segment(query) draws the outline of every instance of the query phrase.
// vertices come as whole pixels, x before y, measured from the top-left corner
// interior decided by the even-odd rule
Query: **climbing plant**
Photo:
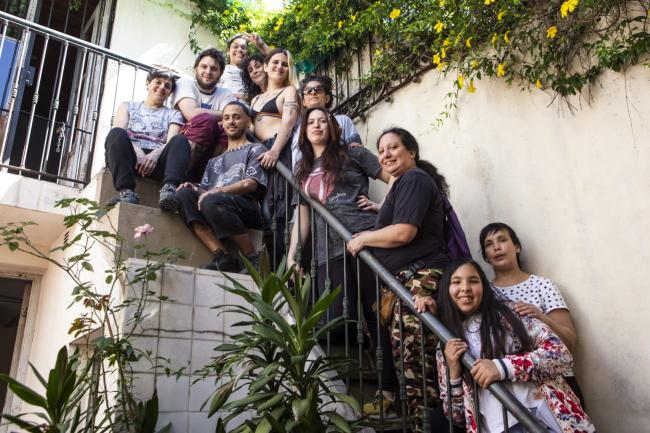
[[[216,35],[224,38],[240,30],[242,25],[248,30],[259,32],[269,44],[284,47],[290,50],[307,71],[315,66],[334,59],[341,70],[349,66],[351,50],[364,48],[372,40],[373,68],[362,79],[362,85],[371,90],[366,97],[370,97],[388,84],[412,78],[415,68],[436,68],[444,74],[452,76],[454,85],[451,95],[457,96],[459,91],[476,92],[480,87],[478,81],[485,76],[494,77],[524,88],[540,89],[564,100],[581,92],[604,70],[622,71],[627,66],[645,61],[650,50],[650,34],[648,28],[650,0],[390,0],[386,1],[294,0],[282,11],[255,21],[232,21],[233,11],[243,5],[239,0],[211,0],[221,8],[209,17],[203,14],[197,22],[209,25]],[[206,4],[207,0],[198,0],[196,4]]]

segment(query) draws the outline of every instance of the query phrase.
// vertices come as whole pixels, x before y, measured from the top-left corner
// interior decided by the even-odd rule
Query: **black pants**
[[[345,277],[347,288],[347,294],[349,317],[352,321],[357,319],[357,301],[359,293],[357,282],[357,262],[359,267],[358,271],[359,275],[361,301],[363,315],[372,337],[373,344],[381,346],[382,354],[382,359],[376,362],[382,361],[382,390],[393,391],[394,365],[391,344],[388,329],[380,324],[378,334],[377,315],[373,307],[377,303],[375,274],[361,259],[357,260],[346,254],[346,256],[330,260],[326,268],[325,264],[318,266],[317,279],[317,286],[320,294],[324,291],[326,279],[329,272],[330,286],[330,291],[338,286],[342,287],[340,294],[329,308],[329,320],[343,316],[344,302],[343,284],[344,280],[344,259],[346,262]],[[348,333],[350,343],[356,340],[356,330],[349,326]],[[335,334],[336,338],[345,337],[345,328]]]
[[[136,165],[137,159],[132,142],[125,130],[121,128],[113,128],[107,135],[105,143],[105,150],[106,164],[112,174],[114,187],[118,191],[135,188]],[[189,143],[185,137],[179,134],[173,137],[167,144],[161,154],[153,171],[149,176],[156,180],[162,180],[164,185],[168,183],[178,185],[184,180],[190,161],[191,149]],[[149,149],[144,152],[149,153]]]
[[[183,188],[176,192],[176,197],[179,201],[181,215],[189,226],[193,222],[199,222],[212,228],[217,239],[222,239],[237,235],[245,234],[248,229],[260,229],[262,225],[262,218],[259,203],[250,197],[225,193],[216,193],[206,196],[202,202],[200,211],[198,207],[199,193],[189,188]]]

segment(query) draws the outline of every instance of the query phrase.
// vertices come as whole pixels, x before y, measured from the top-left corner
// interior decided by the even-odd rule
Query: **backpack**
[[[466,259],[471,259],[472,257],[464,232],[457,215],[447,197],[442,193],[443,206],[445,222],[444,223],[444,233],[447,246],[447,252],[451,260]]]

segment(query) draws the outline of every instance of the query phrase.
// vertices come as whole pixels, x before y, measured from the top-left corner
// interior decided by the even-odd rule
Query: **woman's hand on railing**
[[[352,240],[348,241],[347,248],[348,252],[354,256],[356,256],[365,246],[365,236],[371,232],[367,231],[361,231],[363,232],[356,233],[352,235]]]
[[[458,338],[454,338],[449,340],[445,346],[444,353],[449,369],[450,375],[450,379],[457,379],[461,377],[462,371],[462,366],[460,360],[463,354],[467,349],[467,344]]]
[[[380,207],[379,204],[372,201],[366,196],[364,195],[359,195],[356,202],[357,206],[364,211],[375,212],[373,213],[378,213]]]
[[[430,312],[435,315],[437,314],[437,305],[434,299],[430,296],[423,296],[418,294],[414,294],[413,299],[416,310],[421,313],[428,310]]]
[[[501,375],[495,364],[492,360],[486,359],[479,359],[475,361],[475,362],[470,372],[477,384],[483,388],[487,388],[491,384],[496,381],[502,380]]]
[[[259,156],[258,159],[263,168],[270,169],[274,167],[279,157],[279,152],[272,148]]]

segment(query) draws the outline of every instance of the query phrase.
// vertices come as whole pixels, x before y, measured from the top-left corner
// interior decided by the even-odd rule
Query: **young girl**
[[[556,285],[548,278],[529,274],[521,269],[519,256],[522,248],[521,242],[513,229],[505,223],[496,222],[487,225],[481,231],[479,237],[483,258],[494,268],[495,278],[492,282],[492,287],[501,295],[515,303],[515,311],[520,315],[524,315],[538,319],[548,325],[554,333],[558,335],[565,345],[572,351],[576,344],[577,336],[568,307],[562,295]],[[568,371],[564,378],[579,398],[584,407],[583,396],[572,371]]]
[[[486,276],[477,263],[470,259],[452,263],[442,276],[439,291],[439,318],[452,334],[462,337],[449,340],[444,349],[444,355],[437,351],[438,375],[441,397],[447,413],[451,412],[452,421],[466,426],[466,432],[479,432],[477,424],[480,417],[481,431],[496,433],[505,431],[501,404],[486,388],[495,381],[504,380],[511,393],[539,420],[553,433],[594,432],[594,427],[580,405],[579,401],[562,376],[571,366],[572,358],[568,349],[556,335],[541,321],[525,316],[520,319],[509,307],[493,294]],[[477,358],[470,371],[463,373],[460,359],[467,350]],[[510,433],[526,431],[510,413],[508,423]],[[478,394],[480,413],[476,412],[476,404],[472,390],[472,380],[480,386]],[[447,388],[446,369],[448,365],[451,389]],[[451,393],[451,409],[447,407],[447,392]]]

